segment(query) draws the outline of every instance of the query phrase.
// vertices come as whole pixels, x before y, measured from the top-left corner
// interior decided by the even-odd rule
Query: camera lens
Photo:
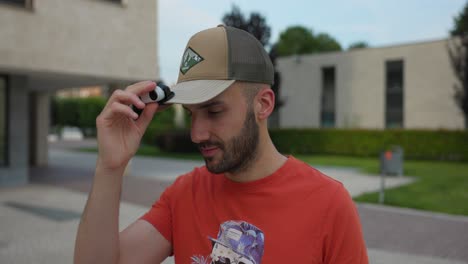
[[[155,99],[156,101],[158,97],[156,92],[154,91],[156,90],[154,90],[150,92],[149,95],[151,99],[155,101]]]

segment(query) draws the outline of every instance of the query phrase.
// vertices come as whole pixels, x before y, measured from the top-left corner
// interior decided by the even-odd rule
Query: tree
[[[322,52],[337,51],[341,50],[341,46],[334,38],[329,35],[325,33],[321,33],[314,35],[312,30],[310,30],[302,26],[293,26],[288,28],[280,34],[280,38],[277,44],[277,50],[279,56],[284,56],[317,53]]]
[[[459,15],[454,18],[454,27],[450,33],[454,38],[449,42],[448,51],[456,77],[457,77],[460,82],[454,85],[455,91],[455,99],[464,114],[465,120],[465,128],[468,128],[468,1]]]
[[[326,33],[320,33],[314,38],[316,38],[317,52],[341,51],[342,50],[341,45],[332,37]]]
[[[367,42],[363,41],[357,41],[359,42],[355,42],[349,45],[348,50],[360,49],[364,48],[368,48],[369,46]]]
[[[223,16],[222,20],[225,25],[237,28],[242,29],[250,33],[261,42],[264,47],[268,45],[271,32],[271,28],[267,25],[265,17],[260,14],[256,12],[252,12],[247,20],[237,5],[236,7],[234,4],[231,11]],[[271,88],[275,93],[275,111],[279,109],[283,105],[283,101],[281,100],[279,95],[280,87],[280,73],[276,71],[276,63],[277,53],[275,45],[270,48],[269,56],[275,68],[274,77],[274,83]]]
[[[280,98],[279,93],[281,78],[280,73],[276,71],[276,60],[278,56],[277,47],[278,46],[274,45],[270,48],[269,56],[275,68],[274,77],[274,83],[271,87],[275,94],[275,111],[281,107],[284,103],[284,101]]]
[[[271,31],[270,27],[267,25],[266,20],[262,15],[256,12],[251,12],[249,19],[246,19],[237,5],[233,5],[231,11],[223,16],[222,20],[225,25],[241,29],[246,31],[250,33],[261,42],[263,46],[267,46],[270,38]]]
[[[453,35],[453,36],[466,34],[468,31],[468,3],[467,1],[464,8],[457,17],[454,18],[454,27],[451,31],[451,35]]]
[[[315,48],[315,41],[313,35],[311,31],[303,27],[299,26],[294,26],[286,29],[284,32],[280,33],[280,38],[277,44],[277,49],[278,55],[283,56],[293,55],[298,54],[305,54],[312,53]]]

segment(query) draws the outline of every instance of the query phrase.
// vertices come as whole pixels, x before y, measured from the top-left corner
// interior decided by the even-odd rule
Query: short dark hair
[[[250,105],[253,101],[255,97],[262,88],[262,84],[251,82],[244,82],[238,81],[241,85],[241,87],[240,88],[244,91],[242,91],[246,99],[248,104]]]

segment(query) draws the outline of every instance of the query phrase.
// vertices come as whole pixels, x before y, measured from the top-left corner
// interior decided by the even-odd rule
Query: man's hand
[[[98,156],[98,167],[107,170],[123,169],[138,149],[142,136],[158,108],[158,103],[153,103],[145,105],[138,96],[151,91],[155,89],[156,83],[149,81],[144,81],[129,86],[124,90],[116,90],[109,99],[105,107],[96,120],[99,153]],[[140,117],[131,109],[131,105],[143,110]]]
[[[137,225],[121,239],[119,233],[119,208],[121,193],[123,171],[128,162],[138,149],[142,136],[159,106],[155,103],[145,105],[137,96],[154,90],[156,83],[147,81],[134,84],[123,90],[116,90],[109,99],[105,107],[96,120],[98,135],[98,142],[99,154],[93,184],[78,230],[75,247],[74,262],[78,264],[85,263],[137,263],[129,260],[132,255],[128,253],[137,243],[151,244],[158,249],[157,254],[152,251],[141,253],[140,259],[163,260],[170,252],[170,243],[163,238],[155,229],[150,231],[145,223]],[[147,234],[141,241],[135,240],[133,234],[143,232]],[[131,108],[132,104],[143,111],[139,117]]]

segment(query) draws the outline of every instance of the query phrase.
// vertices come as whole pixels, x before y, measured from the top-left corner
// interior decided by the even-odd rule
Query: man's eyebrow
[[[222,101],[217,100],[215,101],[209,102],[201,105],[196,108],[200,109],[208,108],[210,107],[224,104],[224,102]]]
[[[208,108],[214,106],[223,105],[224,103],[223,101],[217,100],[215,101],[208,102],[200,105],[198,105],[190,108],[203,109]],[[183,105],[183,108],[187,110],[188,111],[190,111],[190,109],[187,105]]]

